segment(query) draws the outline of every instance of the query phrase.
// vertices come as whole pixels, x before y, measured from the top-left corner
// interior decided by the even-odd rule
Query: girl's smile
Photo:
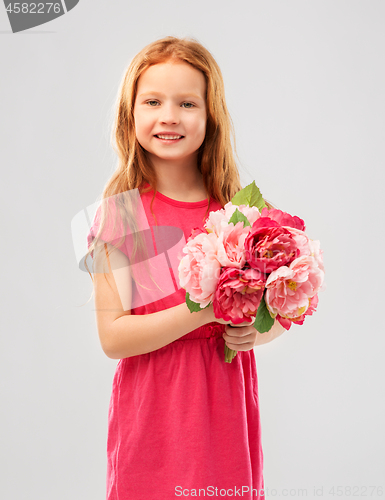
[[[183,139],[184,136],[177,134],[174,133],[176,132],[161,132],[163,133],[155,134],[154,138],[155,137],[158,139],[163,143],[168,144],[175,143]]]
[[[134,107],[134,115],[136,136],[139,143],[147,152],[155,166],[162,160],[181,162],[188,164],[196,160],[198,150],[205,138],[207,117],[205,97],[206,89],[206,82],[203,73],[187,63],[179,61],[168,61],[150,66],[139,77],[137,87],[137,95]]]

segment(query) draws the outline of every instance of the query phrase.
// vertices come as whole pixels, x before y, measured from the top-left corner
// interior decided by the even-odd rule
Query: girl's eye
[[[145,102],[152,107],[156,107],[159,103],[158,101],[154,100],[149,100]],[[184,102],[186,103],[182,103],[182,106],[186,107],[186,109],[190,109],[195,106],[194,104],[189,102]]]

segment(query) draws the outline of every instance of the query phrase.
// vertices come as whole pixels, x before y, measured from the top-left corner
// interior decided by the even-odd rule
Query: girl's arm
[[[101,267],[106,265],[100,259],[104,250],[100,250],[95,252],[96,268],[105,271],[94,273],[95,304],[98,333],[102,348],[106,355],[112,359],[119,359],[151,352],[165,346],[193,330],[207,323],[212,321],[208,309],[202,309],[202,311],[191,313],[185,303],[159,312],[143,315],[131,315],[132,279],[128,268],[129,260],[120,250],[115,250],[103,261],[108,263],[108,270]],[[107,245],[109,251],[111,246]],[[121,306],[123,301],[125,307]],[[111,269],[111,263],[114,270]]]
[[[269,331],[264,333],[261,333],[257,331],[257,336],[255,342],[255,347],[259,345],[265,344],[275,339],[284,333],[286,330],[276,319],[273,325]]]

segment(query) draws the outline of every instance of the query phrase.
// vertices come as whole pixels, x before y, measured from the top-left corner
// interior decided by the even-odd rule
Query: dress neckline
[[[206,199],[194,202],[188,202],[177,200],[175,200],[157,191],[154,197],[169,204],[177,207],[188,208],[196,208],[203,207],[208,205],[208,201],[207,197]],[[144,186],[146,187],[151,185],[147,182],[145,182]],[[153,189],[150,190],[149,193],[153,193]]]

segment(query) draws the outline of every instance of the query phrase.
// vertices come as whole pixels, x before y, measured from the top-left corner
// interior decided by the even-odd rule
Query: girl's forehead
[[[206,81],[202,72],[186,62],[181,61],[173,62],[167,61],[150,66],[141,74],[138,80],[138,89],[141,92],[152,92],[158,89],[164,88],[171,89],[190,89],[204,93],[205,91]]]

